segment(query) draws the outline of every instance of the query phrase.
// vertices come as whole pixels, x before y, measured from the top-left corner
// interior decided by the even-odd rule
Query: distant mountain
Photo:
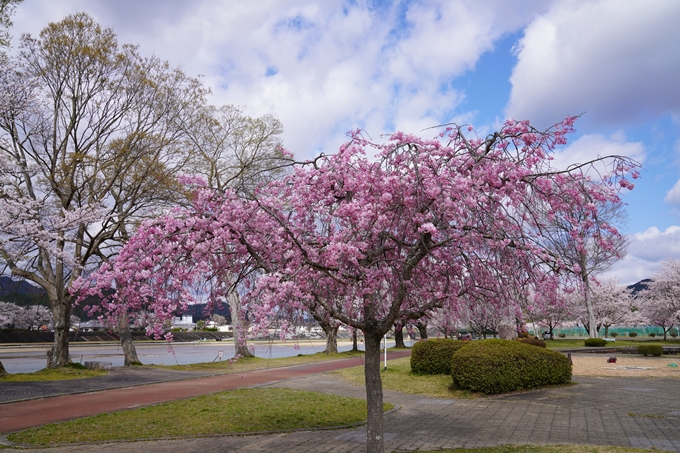
[[[40,287],[27,282],[24,280],[14,280],[6,276],[0,276],[0,296],[7,294],[14,294],[37,295],[45,293],[44,289]]]
[[[42,288],[22,280],[15,280],[5,275],[0,276],[0,301],[11,302],[22,306],[40,304],[47,305],[46,293]]]
[[[182,313],[179,313],[179,315],[189,315],[193,316],[194,323],[195,322],[202,319],[209,319],[211,315],[205,313],[206,304],[203,303],[199,304],[195,304],[187,306],[187,310]],[[219,304],[221,306],[214,310],[212,313],[218,314],[224,316],[228,322],[231,322],[231,318],[229,309],[227,304]]]
[[[632,290],[632,296],[636,296],[638,292],[643,291],[648,289],[648,284],[652,282],[654,280],[648,279],[644,279],[634,284],[627,286],[627,289]]]

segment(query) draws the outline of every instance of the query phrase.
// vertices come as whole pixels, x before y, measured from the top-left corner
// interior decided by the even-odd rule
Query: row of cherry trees
[[[17,329],[38,329],[42,327],[50,328],[52,323],[52,314],[49,308],[41,305],[23,306],[8,302],[0,302],[0,329],[4,328]]]
[[[646,288],[636,293],[624,285],[620,285],[617,279],[611,278],[592,280],[589,286],[591,304],[596,332],[604,328],[604,335],[608,336],[610,327],[656,326],[662,329],[665,337],[675,327],[680,327],[680,261],[668,260],[663,262],[659,270],[650,281],[645,283]],[[551,295],[544,293],[532,293],[520,307],[520,312],[510,313],[507,308],[500,309],[481,303],[468,303],[462,313],[455,314],[439,310],[432,313],[429,325],[446,336],[462,328],[469,328],[481,336],[486,336],[486,332],[497,334],[501,325],[510,325],[514,326],[518,323],[529,322],[553,334],[553,330],[561,326],[570,327],[581,324],[590,334],[589,315],[584,299],[584,287],[562,290]]]
[[[73,281],[115,256],[141,222],[187,202],[183,186],[177,182],[180,174],[201,175],[210,187],[221,190],[253,187],[273,175],[287,158],[280,152],[282,125],[269,114],[259,118],[246,117],[237,107],[211,107],[206,100],[209,90],[197,79],[155,57],[143,57],[136,46],[119,43],[113,30],[101,27],[86,13],[77,13],[44,28],[37,37],[22,34],[16,53],[0,52],[0,261],[3,271],[36,284],[45,291],[52,310],[55,341],[48,355],[48,368],[69,363],[68,334],[74,299],[70,290]],[[138,361],[129,336],[128,315],[113,321],[119,325],[127,362]],[[234,313],[239,311],[238,293],[226,295]],[[2,7],[11,6],[19,1],[2,1]]]
[[[304,311],[363,331],[365,342],[365,372],[368,410],[368,452],[383,451],[382,390],[380,371],[380,340],[398,321],[417,320],[437,309],[460,315],[472,301],[516,313],[531,290],[546,293],[556,292],[565,278],[581,269],[555,253],[541,235],[557,217],[572,224],[574,247],[587,248],[582,230],[611,232],[595,236],[601,248],[611,249],[615,228],[598,217],[598,205],[619,203],[618,187],[633,188],[627,177],[637,177],[634,162],[615,156],[561,170],[550,167],[551,150],[566,143],[566,135],[572,131],[575,118],[570,118],[546,131],[538,131],[525,122],[507,121],[500,131],[479,139],[471,127],[449,126],[433,140],[395,132],[384,143],[373,143],[356,131],[337,153],[297,164],[288,176],[256,187],[243,197],[232,190],[217,191],[195,178],[191,206],[144,223],[115,260],[74,285],[82,297],[97,295],[109,316],[145,309],[159,322],[149,330],[162,335],[162,322],[199,293],[216,303],[238,288],[246,307],[260,326],[268,326],[275,320],[283,329]],[[597,167],[602,180],[586,174]]]

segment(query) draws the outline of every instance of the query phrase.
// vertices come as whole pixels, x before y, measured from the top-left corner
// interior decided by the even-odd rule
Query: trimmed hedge
[[[490,339],[472,342],[469,346],[460,349],[453,355],[451,369],[454,384],[459,388],[487,394],[496,394],[532,388],[570,383],[572,374],[572,368],[568,358],[564,355],[555,351],[536,347],[511,340]]]
[[[450,339],[429,339],[413,344],[410,362],[411,364],[411,369],[414,374],[424,375],[451,374],[451,360],[454,353],[462,347],[472,342]]]
[[[516,340],[522,343],[531,345],[543,348],[546,348],[546,344],[545,341],[535,338],[517,338]]]
[[[637,353],[645,356],[649,355],[656,356],[661,356],[663,353],[663,347],[660,345],[641,345],[637,347]]]
[[[585,346],[590,347],[602,347],[607,345],[607,341],[601,338],[589,338],[585,340]]]

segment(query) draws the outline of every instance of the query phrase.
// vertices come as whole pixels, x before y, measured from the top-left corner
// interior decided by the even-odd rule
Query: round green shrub
[[[567,383],[571,381],[572,371],[571,364],[566,356],[555,351],[536,347],[516,341],[508,340],[491,339],[473,342],[469,345],[455,352],[452,359],[451,369],[454,384],[460,388],[487,394],[497,394],[519,390]]]
[[[565,333],[561,333],[557,335],[559,336],[558,337],[563,339],[566,338],[566,334]]]
[[[607,342],[607,341],[601,338],[589,338],[585,340],[585,346],[590,347],[599,347],[606,346]]]
[[[633,338],[637,336],[637,332],[633,331],[630,331],[628,335]]]
[[[656,334],[655,332],[651,332],[650,334],[649,332],[649,336],[652,338],[653,338],[657,335]]]
[[[678,334],[677,330],[673,330],[670,332],[670,336],[673,338],[675,338],[679,335]]]
[[[517,342],[518,341],[522,343],[531,345],[539,347],[546,348],[546,344],[545,341],[535,338],[517,338]]]
[[[645,356],[649,355],[656,356],[661,356],[663,353],[663,347],[660,345],[641,345],[637,347],[637,352]]]
[[[424,375],[447,374],[451,374],[451,359],[455,351],[471,342],[451,339],[427,339],[429,340],[419,341],[413,345],[410,362],[411,362],[411,369],[414,374]]]
[[[612,338],[616,338],[618,336],[618,332],[611,332],[610,335]]]

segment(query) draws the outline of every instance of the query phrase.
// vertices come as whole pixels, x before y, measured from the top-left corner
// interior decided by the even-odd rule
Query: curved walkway
[[[577,385],[471,400],[432,399],[385,390],[385,400],[402,407],[385,418],[386,451],[404,451],[513,444],[573,444],[651,447],[672,451],[680,451],[680,393],[677,379],[629,378],[593,378],[577,377]],[[297,432],[247,436],[231,436],[102,444],[95,446],[98,452],[150,452],[161,451],[212,452],[234,451],[241,452],[365,452],[365,427],[353,429]],[[327,374],[315,374],[311,376],[294,378],[271,385],[360,397],[364,397],[364,389],[344,383]],[[83,452],[93,450],[93,445],[70,446],[40,450],[47,452]],[[2,414],[12,404],[0,406]],[[195,383],[212,377],[183,382]]]

